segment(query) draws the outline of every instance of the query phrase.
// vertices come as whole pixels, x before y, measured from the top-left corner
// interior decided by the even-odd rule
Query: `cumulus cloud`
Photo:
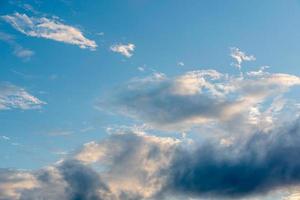
[[[299,144],[300,140],[300,133],[299,120],[296,120],[267,132],[256,132],[246,141],[242,141],[232,146],[221,146],[210,139],[202,144],[192,142],[187,145],[182,141],[166,137],[152,136],[142,132],[135,132],[131,130],[120,131],[99,142],[88,143],[80,150],[71,157],[46,168],[30,172],[26,171],[0,170],[0,192],[2,199],[28,199],[32,200],[43,199],[55,199],[68,200],[73,199],[102,200],[175,199],[188,199],[192,198],[211,199],[238,199],[261,195],[284,188],[294,187],[300,184],[300,163],[297,158],[300,152]],[[288,196],[292,198],[295,193]]]
[[[138,119],[160,129],[178,130],[183,129],[190,129],[191,127],[212,122],[236,124],[231,122],[235,120],[245,119],[244,123],[250,123],[250,117],[252,117],[252,123],[257,125],[265,113],[262,113],[267,110],[266,106],[261,108],[262,103],[275,101],[280,96],[287,92],[290,87],[300,84],[300,78],[293,75],[276,73],[274,74],[266,72],[258,74],[252,73],[244,77],[238,76],[231,76],[227,74],[223,74],[214,70],[199,70],[197,71],[191,71],[176,77],[170,78],[163,74],[156,73],[151,76],[143,78],[136,78],[121,87],[108,97],[99,103],[98,107],[102,108],[106,108],[133,118]]]
[[[31,189],[35,187],[37,183],[36,182],[34,177],[31,173],[19,171],[15,171],[7,169],[1,169],[0,172],[0,199],[3,200],[15,199],[19,199],[21,194],[20,194],[19,190],[27,189]]]
[[[46,103],[33,96],[24,89],[11,84],[5,83],[7,84],[0,84],[0,110],[17,109],[27,110],[30,109],[36,109],[41,108],[42,105],[46,104]]]
[[[0,171],[0,194],[5,194],[4,199],[26,199],[30,200],[45,199],[54,200],[58,199],[65,200],[77,199],[94,200],[128,200],[149,199],[156,195],[161,189],[167,179],[165,170],[169,165],[173,157],[176,147],[179,143],[179,140],[163,137],[152,136],[139,132],[134,132],[131,130],[119,131],[102,141],[98,142],[87,143],[81,150],[71,157],[46,168],[35,171],[27,172],[22,172],[10,170]]]
[[[14,27],[15,29],[28,36],[49,39],[79,46],[81,48],[87,48],[91,50],[95,50],[97,46],[96,42],[92,40],[87,39],[79,29],[69,25],[66,25],[56,19],[51,19],[44,17],[40,18],[32,17],[27,16],[26,14],[14,13],[15,14],[2,16],[3,19]]]
[[[241,69],[242,66],[241,66],[244,61],[254,61],[256,60],[255,56],[251,55],[247,55],[246,53],[242,51],[238,48],[237,47],[233,47],[229,49],[231,50],[230,56],[235,60],[235,63],[233,65],[239,69]]]
[[[111,46],[110,49],[110,50],[114,52],[119,53],[129,58],[130,57],[132,56],[135,49],[135,45],[131,43],[130,43],[126,45],[124,44],[116,44]]]
[[[166,179],[166,174],[164,171],[168,166],[172,159],[176,146],[180,143],[178,140],[166,137],[151,136],[141,132],[134,132],[131,130],[124,130],[112,135],[108,138],[98,143],[95,142],[87,143],[81,151],[76,156],[77,159],[85,163],[96,163],[104,165],[106,171],[103,178],[109,186],[111,190],[115,195],[120,197],[126,194],[126,195],[143,198],[149,198],[156,194],[161,188],[163,186]]]

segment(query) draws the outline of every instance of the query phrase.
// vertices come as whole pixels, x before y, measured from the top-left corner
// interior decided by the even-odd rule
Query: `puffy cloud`
[[[49,39],[79,46],[81,48],[88,48],[91,50],[95,50],[97,46],[96,42],[92,40],[85,38],[82,32],[77,28],[73,27],[69,25],[66,25],[55,19],[49,19],[45,17],[40,18],[32,17],[27,16],[26,14],[14,13],[15,14],[2,16],[3,19],[14,27],[15,29],[28,36]]]
[[[117,133],[98,143],[95,142],[87,143],[81,151],[77,154],[76,158],[85,163],[96,163],[101,164],[104,172],[103,178],[109,186],[112,192],[117,196],[127,195],[137,197],[149,198],[157,193],[164,184],[166,177],[164,170],[168,168],[174,154],[175,149],[180,142],[177,140],[172,138],[152,136],[141,133],[137,133],[130,130],[125,130]]]
[[[156,195],[161,189],[167,179],[165,169],[167,169],[173,157],[179,141],[175,139],[157,137],[135,132],[132,130],[119,131],[108,138],[98,143],[95,142],[86,144],[83,148],[73,156],[46,168],[35,171],[27,172],[22,172],[21,178],[14,178],[20,176],[18,171],[11,171],[7,170],[0,173],[0,194],[5,194],[4,199],[15,200],[15,199],[30,200],[46,199],[53,200],[59,199],[64,200],[78,199],[93,200],[128,200],[149,199]]]
[[[300,84],[300,78],[296,76],[287,74],[274,74],[266,72],[259,74],[251,73],[245,76],[231,76],[212,70],[200,70],[196,71],[191,71],[179,76],[169,79],[166,75],[157,73],[145,78],[137,78],[130,81],[101,102],[98,106],[100,108],[106,108],[133,118],[141,120],[157,128],[171,130],[189,129],[195,126],[210,123],[227,123],[227,125],[237,125],[237,120],[247,124],[257,124],[262,118],[273,117],[264,112],[271,106],[266,102],[274,101],[284,94],[291,87]],[[262,108],[261,103],[268,104]]]
[[[27,189],[31,189],[36,188],[38,184],[34,176],[30,172],[20,171],[15,171],[7,169],[1,169],[0,172],[0,200],[2,200],[19,199],[21,195],[21,191]]]
[[[135,45],[130,43],[126,45],[124,44],[116,44],[111,46],[110,49],[110,50],[114,52],[119,53],[129,58],[130,57],[132,56],[135,49]]]
[[[238,68],[239,69],[241,69],[241,66],[244,61],[254,61],[256,60],[255,56],[251,55],[247,55],[246,53],[242,51],[239,48],[233,47],[229,49],[231,50],[230,56],[235,60],[234,66]]]
[[[15,86],[11,84],[0,84],[0,110],[15,109],[21,109],[25,110],[30,109],[37,109],[39,108],[46,103],[42,101],[28,93],[25,89]]]

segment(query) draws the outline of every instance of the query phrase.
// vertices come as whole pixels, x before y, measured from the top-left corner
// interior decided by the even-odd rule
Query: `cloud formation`
[[[241,66],[244,61],[254,61],[256,60],[255,56],[251,55],[247,55],[246,53],[242,51],[238,48],[237,47],[233,47],[229,50],[231,50],[230,56],[235,60],[235,63],[233,65],[239,69],[241,69],[242,66]]]
[[[271,116],[266,113],[268,109],[275,105],[278,98],[288,91],[290,87],[300,84],[300,78],[293,75],[276,73],[274,74],[263,71],[259,73],[255,71],[251,72],[244,76],[231,76],[227,74],[223,74],[214,70],[200,70],[196,71],[191,71],[177,77],[169,78],[163,74],[156,73],[149,77],[133,79],[117,90],[106,99],[101,102],[98,107],[111,110],[133,118],[141,120],[159,129],[178,130],[182,129],[184,130],[207,123],[230,123],[236,120],[244,119],[244,123],[256,125],[262,121],[266,121],[267,117],[271,120]],[[261,108],[262,102],[268,105]]]
[[[5,83],[1,84],[0,85],[0,110],[17,109],[27,110],[30,109],[36,109],[41,108],[42,105],[46,104],[46,103],[33,96],[30,94],[24,89],[11,84]]]
[[[56,19],[51,19],[44,17],[40,18],[32,17],[27,16],[26,14],[14,13],[15,14],[2,16],[3,19],[14,27],[15,29],[28,36],[49,39],[79,46],[81,48],[87,48],[94,51],[97,47],[97,45],[95,41],[87,39],[79,29],[69,25],[66,25]]]
[[[119,53],[129,58],[132,56],[135,49],[135,45],[131,43],[126,44],[128,45],[122,44],[116,44],[111,46],[110,49],[110,50],[114,52]]]
[[[141,127],[131,127],[107,128],[109,136],[99,141],[92,141],[83,145],[78,151],[66,154],[65,158],[52,165],[39,170],[25,171],[4,169],[0,170],[0,200],[36,200],[40,199],[55,200],[72,200],[76,199],[89,200],[145,200],[178,199],[182,200],[199,199],[241,199],[259,197],[280,190],[286,190],[300,185],[300,162],[298,158],[300,153],[300,117],[299,106],[283,96],[294,86],[300,85],[300,77],[289,74],[267,72],[265,66],[256,71],[252,71],[236,76],[221,73],[215,70],[202,70],[190,71],[175,77],[168,77],[161,72],[142,78],[135,78],[123,85],[99,103],[98,107],[123,114],[146,124]],[[0,87],[0,109],[16,108],[26,109],[38,107],[45,103],[20,88],[7,84]],[[206,131],[211,137],[203,137],[200,142],[185,134],[181,139],[147,134],[145,129],[170,130],[175,132],[192,130],[200,135]],[[296,192],[285,195],[285,199],[297,198],[299,194]],[[199,129],[205,126],[210,126],[210,129]],[[217,132],[221,132],[220,138]]]
[[[195,152],[190,152],[185,150],[177,152],[175,161],[169,169],[171,175],[169,181],[165,189],[180,194],[185,194],[191,196],[200,196],[226,198],[224,197],[237,198],[265,193],[281,187],[286,187],[300,184],[300,163],[297,158],[300,151],[299,143],[300,137],[299,119],[294,122],[291,122],[288,126],[284,126],[279,129],[266,133],[256,133],[237,151],[238,147],[225,149],[209,144],[199,147]]]
[[[54,200],[58,199],[65,200],[77,199],[92,200],[130,200],[147,199],[153,197],[163,186],[166,180],[166,174],[164,170],[168,167],[179,141],[169,138],[163,138],[147,135],[129,130],[124,130],[113,135],[103,141],[88,143],[77,153],[72,157],[40,170],[30,172],[26,172],[10,170],[0,171],[0,194],[5,194],[4,200],[26,199],[34,200],[43,199]]]
[[[25,60],[26,61],[30,59],[34,54],[34,52],[32,50],[28,49],[25,48],[16,42],[13,36],[10,35],[2,32],[0,32],[0,40],[5,42],[11,46],[13,50],[14,55]]]
[[[152,136],[145,133],[128,130],[119,131],[100,142],[94,142],[88,143],[80,150],[71,157],[46,168],[31,172],[27,171],[0,170],[0,190],[1,198],[6,200],[25,199],[31,200],[44,199],[52,200],[57,199],[65,200],[78,199],[93,200],[104,200],[173,199],[188,199],[192,198],[211,199],[237,199],[262,195],[279,189],[293,187],[300,184],[300,163],[297,158],[300,152],[300,132],[299,121],[298,119],[268,132],[256,132],[246,141],[237,143],[233,146],[229,147],[222,146],[211,140],[202,144],[191,142],[187,145],[184,141],[165,137]],[[289,194],[290,199],[297,194]]]

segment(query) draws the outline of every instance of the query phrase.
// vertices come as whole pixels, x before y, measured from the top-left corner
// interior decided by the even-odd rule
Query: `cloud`
[[[162,187],[166,178],[164,170],[171,162],[175,147],[179,144],[179,141],[169,138],[162,138],[135,132],[131,130],[125,130],[117,132],[104,140],[99,142],[88,143],[75,155],[43,169],[29,172],[22,172],[22,177],[17,179],[13,177],[19,176],[20,172],[13,170],[0,171],[0,194],[6,194],[5,198],[12,200],[16,199],[29,200],[45,199],[54,200],[58,199],[65,200],[75,199],[96,200],[131,200],[146,199],[150,198],[158,192]]]
[[[170,190],[171,193],[182,195],[187,195],[191,197],[217,197],[221,199],[228,198],[239,198],[247,196],[262,194],[283,187],[293,186],[300,184],[300,163],[297,157],[300,151],[299,145],[300,135],[299,119],[285,126],[267,133],[255,133],[245,144],[241,143],[233,148],[224,149],[208,143],[200,147],[195,151],[189,151],[183,150],[178,152],[172,165],[169,169],[170,174],[168,183],[164,191]]]
[[[0,40],[5,42],[10,45],[13,49],[13,51],[14,55],[25,60],[25,61],[30,60],[30,59],[34,54],[35,53],[31,50],[27,49],[23,47],[19,44],[16,42],[14,37],[8,34],[1,32],[0,33]]]
[[[6,140],[6,141],[11,139],[7,136],[3,135],[0,137],[2,140]]]
[[[3,83],[5,84],[0,84],[0,110],[17,109],[27,110],[30,109],[36,109],[41,108],[42,105],[46,104],[46,103],[42,101],[28,93],[25,89],[12,85],[13,84]]]
[[[54,166],[51,166],[45,169],[40,170],[34,173],[33,174],[37,183],[36,187],[30,188],[24,188],[20,193],[20,199],[29,200],[34,200],[43,199],[54,200],[58,199],[65,200],[77,199],[94,200],[112,200],[111,195],[112,195],[106,185],[102,181],[98,173],[94,170],[88,166],[84,165],[78,161],[74,160],[66,160]]]
[[[87,48],[94,51],[97,47],[97,45],[95,41],[85,38],[82,32],[77,28],[73,27],[69,25],[66,25],[56,19],[51,19],[44,17],[40,18],[32,17],[27,16],[26,14],[14,13],[15,14],[2,16],[3,19],[8,23],[12,25],[15,29],[28,36],[49,39],[79,46],[81,48]]]
[[[185,63],[181,61],[176,64],[181,67],[185,66]]]
[[[241,69],[241,66],[244,61],[254,61],[256,60],[255,56],[251,55],[247,55],[246,53],[242,51],[239,48],[233,47],[229,49],[231,50],[230,56],[235,60],[235,63],[233,65],[239,69]]]
[[[194,142],[187,143],[173,138],[153,136],[142,132],[137,132],[132,129],[121,129],[102,141],[88,143],[80,150],[71,157],[46,168],[30,172],[26,171],[0,170],[0,192],[4,199],[28,199],[32,200],[43,199],[53,200],[58,199],[64,200],[77,199],[121,200],[156,199],[188,199],[192,198],[211,199],[240,199],[267,194],[267,193],[300,185],[300,162],[298,158],[300,151],[300,134],[299,119],[286,124],[281,124],[280,127],[267,132],[256,132],[246,140],[242,140],[232,146],[222,146],[212,140],[208,140],[201,144]]]
[[[110,49],[110,50],[114,52],[119,53],[129,58],[130,57],[132,56],[135,49],[135,45],[130,43],[126,45],[124,44],[116,44],[111,46]]]
[[[269,106],[267,102],[271,102],[283,95],[291,87],[300,84],[300,78],[293,75],[276,73],[274,74],[266,72],[254,75],[253,73],[244,77],[238,76],[231,76],[212,70],[199,70],[197,71],[191,71],[176,77],[168,78],[165,74],[156,73],[151,76],[143,78],[135,78],[112,93],[98,103],[98,108],[115,112],[140,120],[156,128],[166,130],[186,130],[196,126],[211,123],[227,123],[227,125],[238,125],[243,119],[243,123],[250,123],[250,117],[252,117],[252,123],[256,125],[265,118],[273,116],[264,115]],[[254,119],[255,111],[258,118]],[[261,106],[263,102],[267,106]]]
[[[1,169],[0,172],[0,200],[20,199],[21,194],[19,190],[31,189],[35,187],[36,187],[37,183],[34,176],[31,173],[23,171],[17,171],[6,169]]]
[[[103,178],[109,186],[111,190],[115,195],[120,197],[126,193],[130,196],[139,197],[149,198],[158,192],[164,184],[166,177],[164,171],[168,166],[173,156],[175,147],[180,143],[178,140],[166,137],[151,136],[141,132],[135,132],[132,130],[120,130],[108,138],[98,143],[94,142],[87,143],[81,151],[76,156],[77,159],[85,163],[96,163],[101,164],[105,171]]]
[[[24,58],[26,59],[31,58],[34,54],[34,52],[30,50],[21,48],[17,48],[14,53],[15,53],[16,56],[20,58]]]

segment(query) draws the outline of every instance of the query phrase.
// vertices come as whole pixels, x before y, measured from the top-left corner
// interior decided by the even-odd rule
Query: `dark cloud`
[[[98,173],[93,170],[89,167],[82,164],[78,161],[72,160],[68,160],[63,163],[59,168],[60,171],[64,179],[68,184],[66,191],[68,194],[70,200],[101,200],[108,199],[104,196],[110,192],[108,187],[102,182]]]
[[[208,141],[201,145],[197,144],[181,145],[167,138],[131,133],[127,132],[119,135],[113,135],[99,143],[91,143],[84,148],[80,157],[101,151],[106,153],[104,160],[91,158],[91,161],[100,163],[110,158],[108,168],[100,171],[95,171],[92,166],[77,160],[66,160],[53,166],[34,172],[24,172],[9,170],[0,170],[0,193],[4,191],[7,198],[0,199],[11,200],[17,199],[28,200],[46,199],[51,200],[59,199],[64,200],[127,200],[150,199],[168,199],[172,198],[187,199],[191,198],[236,199],[268,193],[279,188],[283,188],[300,185],[300,125],[299,120],[269,132],[258,132],[243,142],[236,143],[231,146],[222,146],[218,143]],[[16,198],[19,193],[21,198]]]
[[[20,199],[25,200],[35,200],[42,199],[55,200],[59,199],[64,200],[109,200],[113,199],[110,191],[108,187],[101,179],[99,174],[90,167],[76,160],[66,160],[58,166],[54,168],[46,170],[41,170],[35,173],[35,176],[38,181],[38,186],[32,189],[28,189],[23,191]]]
[[[236,198],[240,198],[246,196],[256,195],[268,192],[280,187],[282,187],[300,184],[300,124],[298,121],[291,125],[269,133],[257,133],[239,150],[235,152],[236,148],[223,149],[210,144],[205,145],[197,149],[197,151],[191,152],[182,149],[177,152],[176,157],[169,170],[170,175],[166,186],[163,191],[197,197],[205,197]]]

